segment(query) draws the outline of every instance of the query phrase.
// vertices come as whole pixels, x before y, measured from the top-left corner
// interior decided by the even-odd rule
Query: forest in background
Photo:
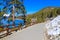
[[[60,14],[60,8],[58,7],[47,7],[45,8],[44,8],[41,10],[33,14],[31,14],[27,15],[26,20],[27,24],[30,24],[31,23],[31,19],[35,18],[36,20],[37,18],[36,23],[40,23],[48,20],[51,18],[55,18],[56,16]]]
[[[60,14],[60,8],[58,7],[47,7],[43,8],[42,10],[40,10],[37,12],[33,14],[26,15],[26,25],[31,24],[31,19],[37,19],[36,22],[36,23],[40,23],[48,20],[51,18],[55,18],[56,16]],[[1,16],[5,13],[4,12],[0,12],[0,16],[3,17]],[[22,19],[22,17],[20,16],[16,18]],[[13,18],[11,17],[8,19],[11,20]]]

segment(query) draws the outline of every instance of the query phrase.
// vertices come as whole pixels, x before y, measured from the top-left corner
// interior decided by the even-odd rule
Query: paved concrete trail
[[[45,33],[45,23],[38,23],[40,24],[36,24],[32,26],[31,26],[20,31],[16,32],[11,35],[1,39],[0,40],[45,40],[44,31]]]

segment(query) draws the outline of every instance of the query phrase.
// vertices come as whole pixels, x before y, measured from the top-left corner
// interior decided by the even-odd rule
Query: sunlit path
[[[22,30],[23,31],[16,32],[11,35],[7,37],[3,38],[3,40],[44,40],[45,38],[44,34],[45,30],[45,23],[41,23],[34,25]]]

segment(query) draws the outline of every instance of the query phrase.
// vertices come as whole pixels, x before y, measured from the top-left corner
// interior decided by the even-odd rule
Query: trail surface
[[[24,29],[20,31],[14,33],[4,38],[0,39],[1,40],[45,40],[45,34],[44,36],[45,28],[45,23],[40,23],[36,24],[27,28]]]

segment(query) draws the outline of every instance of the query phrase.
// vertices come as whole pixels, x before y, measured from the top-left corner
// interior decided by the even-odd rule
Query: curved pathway
[[[1,39],[0,40],[47,40],[44,34],[45,30],[46,31],[45,27],[45,23],[39,23],[37,24],[36,24],[32,26],[29,27],[17,32],[13,33],[13,34]]]

